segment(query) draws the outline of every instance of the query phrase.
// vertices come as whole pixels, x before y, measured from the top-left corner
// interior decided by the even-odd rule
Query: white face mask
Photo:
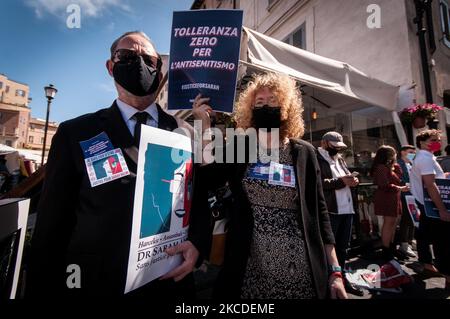
[[[408,153],[406,156],[408,160],[412,162],[414,160],[415,156],[415,154],[413,153]]]

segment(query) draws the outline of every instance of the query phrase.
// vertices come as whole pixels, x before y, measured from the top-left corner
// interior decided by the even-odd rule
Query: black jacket
[[[38,211],[36,226],[32,240],[27,291],[28,296],[46,297],[46,295],[59,296],[68,293],[78,295],[123,295],[125,285],[131,234],[133,207],[136,177],[136,165],[123,150],[133,145],[133,138],[122,117],[119,109],[115,102],[111,107],[61,123],[54,137],[46,166],[46,175]],[[104,131],[108,135],[114,148],[121,148],[131,174],[122,178],[92,188],[87,174],[80,142],[91,138]],[[194,211],[205,211],[192,208],[190,234],[190,240],[199,248],[204,240],[198,231],[204,228],[201,223],[204,218],[198,218]],[[78,264],[81,269],[81,289],[67,289],[66,282],[67,275],[66,269],[69,264]],[[175,118],[166,113],[158,106],[158,128],[166,130],[172,130],[178,127]],[[178,289],[182,290],[188,286]]]
[[[328,288],[328,268],[324,245],[335,243],[323,194],[319,167],[313,146],[302,140],[291,140],[295,173],[297,182],[298,198],[300,205],[299,216],[305,237],[306,245],[312,272],[314,285],[319,298],[326,298]],[[210,181],[212,176],[215,181],[228,181],[234,198],[234,208],[230,213],[226,243],[224,264],[218,278],[214,296],[220,298],[226,297],[239,298],[243,279],[249,254],[252,232],[253,220],[249,201],[242,187],[242,180],[249,164],[212,164],[200,168],[198,172],[200,180]]]
[[[330,213],[337,214],[338,210],[335,190],[338,190],[346,187],[345,183],[341,179],[333,177],[329,162],[322,156],[318,150],[316,150],[317,157],[321,172],[323,191],[325,198],[328,210]],[[357,193],[356,188],[350,188],[352,196],[353,207],[355,214],[358,210]],[[344,169],[347,174],[351,174],[350,173],[344,160],[340,156],[338,159],[339,163]]]

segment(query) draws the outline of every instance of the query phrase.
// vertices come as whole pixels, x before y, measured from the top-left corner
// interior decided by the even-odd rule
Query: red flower
[[[435,118],[436,113],[444,108],[438,105],[429,103],[424,103],[426,104],[415,104],[403,109],[399,114],[400,117],[403,122],[407,122],[410,123],[417,117],[423,117],[427,119],[431,119]]]

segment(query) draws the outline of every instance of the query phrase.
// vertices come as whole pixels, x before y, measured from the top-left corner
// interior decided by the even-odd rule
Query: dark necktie
[[[147,123],[147,118],[148,120],[149,114],[146,112],[139,112],[135,113],[134,117],[136,120],[136,124],[134,130],[134,138],[135,146],[139,147],[141,132],[141,125]]]

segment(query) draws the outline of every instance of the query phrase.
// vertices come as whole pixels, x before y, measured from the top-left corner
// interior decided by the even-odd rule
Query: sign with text
[[[242,27],[243,11],[239,10],[196,10],[194,11],[186,11],[174,12],[172,27],[169,72],[168,109],[191,109],[195,97],[199,94],[210,99],[208,103],[215,111],[232,112],[235,96],[240,47],[240,43]]]
[[[175,246],[187,240],[192,194],[192,175],[193,171],[191,141],[188,137],[175,133],[143,125],[141,134],[134,204],[132,231],[126,284],[125,293],[138,288],[169,272],[181,264],[183,257],[179,254],[170,257],[165,251],[169,247]]]
[[[436,179],[435,182],[439,190],[441,198],[448,212],[450,212],[450,179]],[[425,213],[427,217],[436,218],[440,218],[438,209],[437,209],[429,195],[426,188],[424,188],[424,201]]]

